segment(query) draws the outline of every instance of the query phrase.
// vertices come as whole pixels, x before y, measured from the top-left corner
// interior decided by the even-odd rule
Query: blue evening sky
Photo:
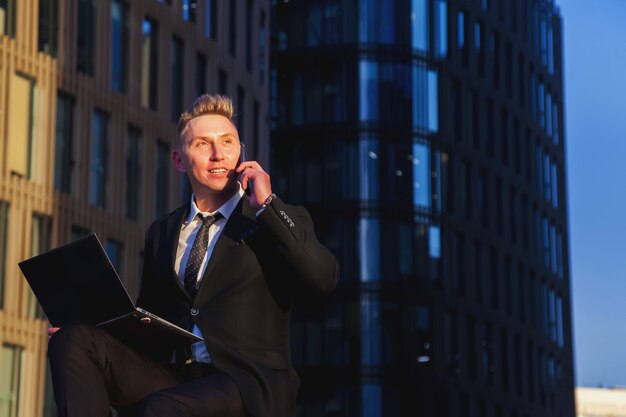
[[[574,349],[576,369],[576,382],[578,386],[626,386],[626,190],[624,185],[626,175],[626,0],[557,0],[564,22],[565,97],[566,149],[567,159],[570,241],[570,258],[573,299]]]

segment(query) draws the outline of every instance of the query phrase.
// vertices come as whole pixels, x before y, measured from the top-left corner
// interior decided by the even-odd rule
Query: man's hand
[[[48,339],[49,341],[54,334],[55,333],[61,328],[57,327],[49,327],[47,331]]]
[[[247,197],[252,207],[259,210],[264,202],[272,193],[270,177],[256,161],[246,161],[240,163],[236,170],[239,174],[239,180],[244,190],[246,190],[252,184],[252,192]]]

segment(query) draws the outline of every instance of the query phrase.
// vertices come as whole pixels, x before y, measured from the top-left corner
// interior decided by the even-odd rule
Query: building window
[[[236,55],[237,39],[237,0],[230,0],[229,5],[229,43],[228,43],[230,55],[234,57]]]
[[[421,305],[414,305],[414,327],[411,333],[415,335],[414,344],[410,343],[414,350],[411,355],[415,360],[418,366],[426,366],[433,363],[433,355],[434,351],[432,348],[433,338],[432,319],[431,308]]]
[[[111,88],[116,92],[126,93],[128,88],[128,58],[129,34],[130,30],[129,25],[129,7],[128,3],[118,0],[113,0],[111,4]]]
[[[174,35],[171,42],[170,60],[171,82],[171,119],[175,124],[183,111],[184,103],[184,80],[183,76],[184,72],[184,44],[182,39]]]
[[[557,104],[556,100],[557,99],[553,100],[552,110],[553,132],[552,139],[553,137],[553,142],[556,146],[559,142],[559,121],[558,102]]]
[[[196,56],[196,86],[195,97],[198,97],[207,92],[206,82],[207,66],[207,60],[205,55],[198,52]]]
[[[105,248],[106,253],[114,268],[119,274],[122,268],[123,244],[115,240],[111,239],[107,239],[106,243]]]
[[[491,323],[485,323],[482,325],[481,356],[481,372],[483,381],[492,386],[494,382],[494,363],[493,340],[493,331]],[[479,413],[479,415],[483,416],[487,413]]]
[[[180,188],[181,204],[188,204],[190,200],[192,193],[191,185],[189,179],[188,174],[184,173],[180,175]]]
[[[457,17],[457,47],[461,52],[463,65],[466,66],[468,65],[468,44],[467,46],[468,31],[470,27],[467,23],[467,15],[465,11],[459,11]]]
[[[466,346],[467,350],[466,355],[467,365],[469,377],[471,381],[475,381],[477,374],[477,361],[476,330],[476,319],[472,316],[467,316],[466,327],[467,335],[466,340]],[[470,415],[469,413],[462,415]]]
[[[92,136],[90,166],[89,197],[89,202],[94,205],[101,207],[106,207],[107,182],[108,144],[108,131],[109,115],[99,110],[95,110],[93,114],[92,124]]]
[[[483,253],[482,244],[478,241],[474,241],[474,269],[475,291],[475,298],[478,303],[483,303],[483,273],[484,269],[483,264]]]
[[[21,383],[23,348],[5,343],[2,347],[2,353],[1,362],[3,371],[0,374],[0,415],[7,417],[19,417],[19,410]]]
[[[142,40],[141,63],[141,102],[142,106],[147,107],[153,110],[157,110],[158,84],[158,23],[152,19],[145,17],[142,23]]]
[[[413,206],[419,210],[428,211],[431,207],[431,193],[430,152],[428,144],[422,143],[414,143],[412,152],[413,182]]]
[[[134,126],[128,126],[126,149],[126,193],[125,206],[126,216],[130,219],[137,220],[139,219],[141,196],[141,161],[142,133],[140,129]]]
[[[428,51],[429,39],[429,15],[428,4],[430,3],[426,0],[411,0],[411,24],[412,48],[426,53]]]
[[[490,35],[489,44],[490,60],[492,64],[492,77],[495,88],[498,89],[500,88],[500,39],[498,34],[494,30]]]
[[[545,95],[545,111],[546,127],[546,131],[547,135],[551,138],[553,133],[553,129],[552,114],[553,116],[552,107],[552,96],[550,92],[551,91],[547,91]]]
[[[526,376],[527,378],[527,391],[530,402],[534,402],[535,396],[535,389],[534,391],[535,383],[535,371],[534,360],[533,347],[532,342],[528,341],[526,345],[527,355],[527,362],[526,360],[527,368]]]
[[[9,207],[10,207],[8,202],[0,201],[0,307],[1,309],[4,305],[6,274],[6,258],[8,242],[8,229]]]
[[[228,94],[228,77],[225,71],[219,68],[218,73],[218,90],[219,94],[226,95]]]
[[[183,20],[194,23],[196,22],[197,0],[182,0],[181,2],[182,12],[182,16]]]
[[[437,56],[440,58],[444,58],[447,56],[448,48],[448,31],[447,0],[438,0],[436,8],[437,16],[437,27],[436,50]]]
[[[167,212],[169,205],[169,159],[170,149],[168,144],[160,140],[157,141],[156,154],[156,163],[155,204],[155,213],[157,218],[164,216]]]
[[[362,282],[380,281],[380,220],[375,218],[361,218],[359,224],[359,240],[360,278]]]
[[[237,124],[239,133],[241,137],[246,137],[245,126],[245,92],[244,88],[240,85],[238,85],[237,90],[237,106],[236,110],[237,118]]]
[[[33,214],[32,218],[31,239],[31,256],[35,256],[46,252],[51,249],[51,242],[52,220],[49,216],[38,214]],[[41,318],[45,318],[44,313],[35,296],[30,287],[27,291],[27,299],[26,314],[28,317]]]
[[[378,117],[378,66],[377,62],[369,60],[362,60],[359,64],[359,112],[361,121],[376,120]]]
[[[217,6],[218,0],[206,0],[205,7],[205,37],[213,39],[217,39]]]
[[[267,31],[266,24],[266,13],[262,10],[260,13],[259,27],[258,44],[259,52],[258,61],[258,68],[259,84],[264,85],[265,76],[266,68],[266,36]]]
[[[522,323],[526,322],[527,309],[526,306],[526,293],[525,276],[524,265],[520,262],[517,267],[517,272],[518,304],[518,308],[519,318]]]
[[[489,276],[491,280],[490,287],[491,297],[491,305],[494,310],[498,310],[500,303],[500,287],[499,282],[502,278],[499,272],[500,268],[499,264],[500,264],[497,251],[495,247],[491,247],[489,251]]]
[[[428,248],[430,268],[429,273],[431,281],[439,283],[441,282],[442,266],[442,253],[441,230],[439,225],[430,225],[428,228]]]
[[[82,72],[90,76],[94,76],[95,35],[96,36],[96,0],[78,0],[77,27],[77,71]]]
[[[486,228],[489,226],[489,181],[488,173],[485,169],[481,169],[476,184],[476,194],[477,212],[481,212],[481,225]]]
[[[31,178],[34,166],[33,161],[33,154],[35,150],[33,146],[34,135],[35,83],[32,79],[18,74],[11,75],[10,84],[8,133],[8,137],[12,139],[7,142],[7,164],[11,175],[14,175],[25,178]]]
[[[503,185],[502,178],[498,176],[496,179],[495,201],[496,209],[496,230],[499,236],[503,236],[504,222],[504,204]]]
[[[254,9],[252,0],[247,0],[246,3],[246,68],[250,73],[252,70],[253,41],[253,11]]]
[[[438,75],[436,71],[426,67],[421,63],[415,62],[412,67],[412,120],[415,128],[433,133],[438,132]]]
[[[492,99],[487,99],[486,125],[487,135],[487,141],[486,145],[487,155],[491,158],[493,158],[495,154],[495,116],[494,103]]]
[[[65,193],[71,194],[73,168],[74,164],[73,155],[73,137],[74,97],[59,91],[57,94],[57,103],[55,153],[55,189]]]
[[[467,271],[465,245],[465,237],[460,233],[455,233],[453,243],[453,248],[455,260],[453,264],[453,274],[452,278],[453,282],[452,286],[458,295],[464,296],[466,292],[466,275]]]
[[[382,345],[381,312],[379,295],[375,294],[371,294],[363,293],[360,301],[361,323],[361,363],[366,366],[371,367],[380,366],[382,359]],[[312,338],[313,342],[320,342]]]
[[[539,78],[537,89],[537,115],[540,127],[545,129],[545,90],[543,81]]]
[[[375,201],[379,199],[380,193],[380,178],[379,141],[374,137],[363,134],[359,141],[359,171],[360,175],[359,182],[359,198],[363,201]]]
[[[484,76],[484,70],[485,62],[484,55],[483,36],[483,32],[482,25],[479,21],[474,24],[474,47],[477,64],[480,77]]]
[[[39,51],[46,53],[54,57],[57,57],[58,35],[59,30],[58,23],[58,0],[39,0],[38,36],[38,47]]]
[[[0,0],[0,35],[5,35],[11,37],[15,37],[16,31],[16,10],[17,4],[16,0]]]
[[[252,146],[252,150],[254,154],[254,159],[258,161],[260,154],[260,136],[259,127],[260,107],[259,102],[255,100],[253,104],[253,126],[252,139],[253,137]]]

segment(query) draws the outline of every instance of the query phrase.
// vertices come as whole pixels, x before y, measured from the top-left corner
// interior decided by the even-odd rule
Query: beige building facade
[[[576,402],[576,413],[577,417],[626,417],[626,388],[600,388],[578,387],[575,392]]]
[[[202,92],[219,92],[234,98],[240,135],[247,146],[248,157],[267,165],[269,157],[269,0],[0,0],[0,416],[6,417],[55,416],[46,358],[48,324],[17,266],[17,262],[92,232],[97,234],[133,298],[138,292],[145,229],[154,220],[188,200],[190,191],[186,179],[171,167],[170,154],[175,142],[175,121],[186,106]]]

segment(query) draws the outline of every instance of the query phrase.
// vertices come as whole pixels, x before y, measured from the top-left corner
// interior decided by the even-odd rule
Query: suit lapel
[[[229,248],[239,243],[246,236],[257,227],[256,218],[256,212],[250,205],[246,198],[241,198],[227,222],[215,245],[207,266],[202,278],[198,292],[199,293],[207,290],[212,284],[211,274],[217,265],[222,262],[228,252]]]
[[[189,298],[191,298],[185,289],[175,270],[175,262],[180,232],[183,224],[189,212],[189,205],[181,207],[172,213],[168,218],[166,228],[166,237],[165,241],[169,246],[168,251],[169,259],[167,260],[167,264],[171,271],[171,275],[183,293]]]

